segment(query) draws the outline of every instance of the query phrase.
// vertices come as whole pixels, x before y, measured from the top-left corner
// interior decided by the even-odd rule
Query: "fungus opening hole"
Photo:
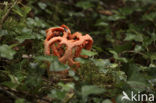
[[[82,50],[81,46],[77,46],[72,49],[72,53],[74,57],[79,57],[80,55],[81,50]]]
[[[53,35],[55,35],[53,37],[63,36],[63,33],[60,31],[53,31]]]
[[[61,45],[60,42],[62,41],[57,40],[59,41],[54,42],[51,46],[51,53],[56,56],[61,57],[63,56],[66,50],[67,46],[64,44]]]
[[[89,49],[90,47],[90,43],[92,43],[88,40],[87,40],[83,42],[83,48],[85,49]]]
[[[65,54],[66,48],[67,48],[65,44],[63,44],[63,46],[62,44],[60,48],[58,48],[60,52],[60,57],[61,57]]]
[[[79,40],[80,39],[76,37],[72,38],[75,40]]]

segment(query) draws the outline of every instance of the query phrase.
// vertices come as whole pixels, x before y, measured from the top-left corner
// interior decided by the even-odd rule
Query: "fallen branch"
[[[0,87],[0,92],[3,93],[4,93],[14,99],[17,99],[17,96],[13,93],[12,92],[7,90],[8,89],[4,87]]]

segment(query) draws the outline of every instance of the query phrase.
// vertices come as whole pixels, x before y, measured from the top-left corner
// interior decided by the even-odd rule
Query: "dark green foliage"
[[[123,90],[129,95],[131,91],[143,93],[151,93],[156,94],[156,15],[156,0],[1,0],[0,3],[0,102],[8,99],[7,103],[129,103],[121,100]],[[43,51],[44,47],[43,42],[46,35],[45,30],[51,27],[62,25],[63,23],[71,28],[72,33],[78,31],[82,32],[83,34],[88,33],[93,37],[94,43],[92,51],[82,50],[82,55],[87,55],[90,57],[86,59],[79,58],[75,58],[75,60],[80,62],[81,66],[76,73],[70,69],[68,75],[64,77],[60,77],[55,74],[51,74],[51,79],[47,75],[47,65],[45,61],[50,61],[50,71],[58,71],[66,69],[69,69],[69,67],[58,62],[57,57],[51,56],[45,56]]]

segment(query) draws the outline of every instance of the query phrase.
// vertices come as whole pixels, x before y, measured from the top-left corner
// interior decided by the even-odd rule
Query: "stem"
[[[1,21],[0,22],[0,29],[2,29],[2,25],[8,16],[11,10],[16,4],[18,0],[15,0],[11,6],[7,11],[2,17]]]

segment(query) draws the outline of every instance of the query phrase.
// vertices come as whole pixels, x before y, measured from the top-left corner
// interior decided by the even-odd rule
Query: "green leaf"
[[[147,86],[144,82],[133,81],[129,81],[127,82],[130,86],[130,87],[136,90],[141,92],[145,90],[146,90]]]
[[[8,31],[6,30],[0,30],[0,36],[1,38],[4,34],[4,36],[8,34]]]
[[[17,52],[12,49],[10,49],[12,48],[5,44],[3,45],[1,45],[0,48],[0,56],[8,59],[13,59],[13,57],[16,53]]]
[[[127,64],[129,65],[125,65],[125,70],[126,68],[125,73],[127,74],[128,80],[128,81],[132,81],[145,82],[146,83],[147,82],[145,76],[146,75],[144,75],[140,72],[141,68],[138,68],[140,67],[135,64]],[[137,78],[137,79],[136,80],[136,78]]]
[[[64,99],[66,92],[67,91],[55,90],[56,89],[52,90],[50,94],[49,93],[48,97],[60,99],[60,100]]]
[[[26,27],[22,28],[22,31],[21,32],[25,34],[29,34],[28,35],[32,34],[32,29],[30,29]]]
[[[50,69],[52,71],[61,71],[67,69],[69,69],[69,66],[66,64],[61,63],[56,59],[55,61],[51,62]]]
[[[75,57],[75,61],[77,61],[83,64],[87,62],[88,60],[84,58],[78,58],[80,57],[76,58]]]
[[[17,77],[13,75],[9,74],[9,76],[11,80],[12,83],[19,84],[19,81]]]
[[[13,10],[15,13],[22,17],[26,17],[27,15],[31,10],[31,8],[27,6],[25,6],[21,8],[19,6],[15,6]]]
[[[114,51],[118,52],[116,53],[121,53],[122,52],[132,50],[130,49],[134,46],[130,45],[133,43],[129,42],[125,42],[121,44],[115,44],[114,42],[113,47]]]
[[[25,16],[27,16],[27,15],[31,10],[31,8],[27,6],[24,6],[22,9],[24,17]]]
[[[130,14],[134,12],[135,8],[133,7],[134,8],[127,7],[123,7],[125,8],[121,8],[119,9],[119,13],[120,13],[124,16],[130,15]]]
[[[100,23],[96,23],[95,26],[104,27],[108,26],[108,23],[104,22],[98,22]]]
[[[65,84],[60,82],[59,84],[58,82],[58,86],[61,86],[62,90],[67,91],[67,92],[71,90],[72,89],[74,89],[74,85],[75,87],[74,83],[67,83]]]
[[[123,40],[128,41],[134,40],[139,42],[143,42],[143,38],[142,34],[138,33],[137,34],[133,33],[135,34],[129,33],[127,33],[126,36],[127,37]]]
[[[28,39],[35,39],[35,36],[33,35],[23,35],[22,36],[18,36],[17,35],[16,40],[18,40],[20,44],[21,43]]]
[[[115,21],[126,18],[124,16],[116,15],[118,14],[110,16],[107,18],[109,21]]]
[[[45,3],[41,2],[39,2],[38,5],[40,8],[44,10],[47,6]]]
[[[93,3],[92,3],[89,1],[81,1],[77,3],[76,6],[84,9],[84,10],[90,8],[94,7]]]
[[[22,17],[24,16],[23,13],[22,9],[17,5],[16,5],[13,10],[15,13]]]
[[[156,12],[152,12],[149,14],[150,13],[145,13],[142,18],[142,20],[148,20],[152,22],[154,22],[154,21],[156,18]]]
[[[109,50],[109,52],[113,54],[113,56],[115,59],[120,61],[126,63],[128,62],[127,58],[121,57],[118,56],[120,55],[116,54],[118,53],[112,50]]]
[[[156,53],[154,52],[149,54],[151,59],[152,60],[156,60]]]
[[[81,54],[82,55],[92,56],[97,55],[97,52],[90,51],[88,50],[82,49]]]
[[[116,77],[117,81],[122,81],[120,80],[126,81],[127,80],[127,76],[126,76],[125,72],[121,71],[118,71],[114,74],[116,74]]]
[[[138,45],[136,45],[134,50],[136,51],[134,52],[141,52],[139,51],[143,50],[142,46]]]
[[[58,59],[58,57],[54,56],[39,56],[34,58],[37,60],[42,61],[49,61],[50,63],[50,70],[53,71],[61,71],[67,69],[69,69],[69,66],[66,64],[60,63]]]
[[[93,60],[95,64],[95,65],[101,68],[103,68],[111,66],[111,64],[109,60],[107,59],[95,59]]]
[[[25,103],[25,99],[21,98],[17,98],[19,99],[16,99],[15,103]]]
[[[14,83],[10,81],[5,81],[0,84],[6,86],[10,88],[14,88],[14,89],[18,87],[18,84]]]
[[[73,17],[72,16],[80,17],[84,17],[85,16],[84,13],[80,12],[69,12],[69,16]]]
[[[102,103],[112,103],[111,100],[107,99],[105,100],[103,100]]]
[[[69,76],[73,77],[74,75],[75,77],[75,72],[72,70],[67,71],[69,72]]]
[[[48,56],[44,55],[46,56],[36,56],[35,59],[41,61],[47,61],[52,62],[54,60],[53,56]]]
[[[35,20],[31,18],[27,18],[27,21],[26,22],[28,26],[36,26],[37,24]]]
[[[90,85],[86,85],[82,87],[81,90],[81,95],[84,97],[82,98],[86,98],[88,95],[93,94],[100,94],[105,92],[105,89],[97,87],[98,86]]]

